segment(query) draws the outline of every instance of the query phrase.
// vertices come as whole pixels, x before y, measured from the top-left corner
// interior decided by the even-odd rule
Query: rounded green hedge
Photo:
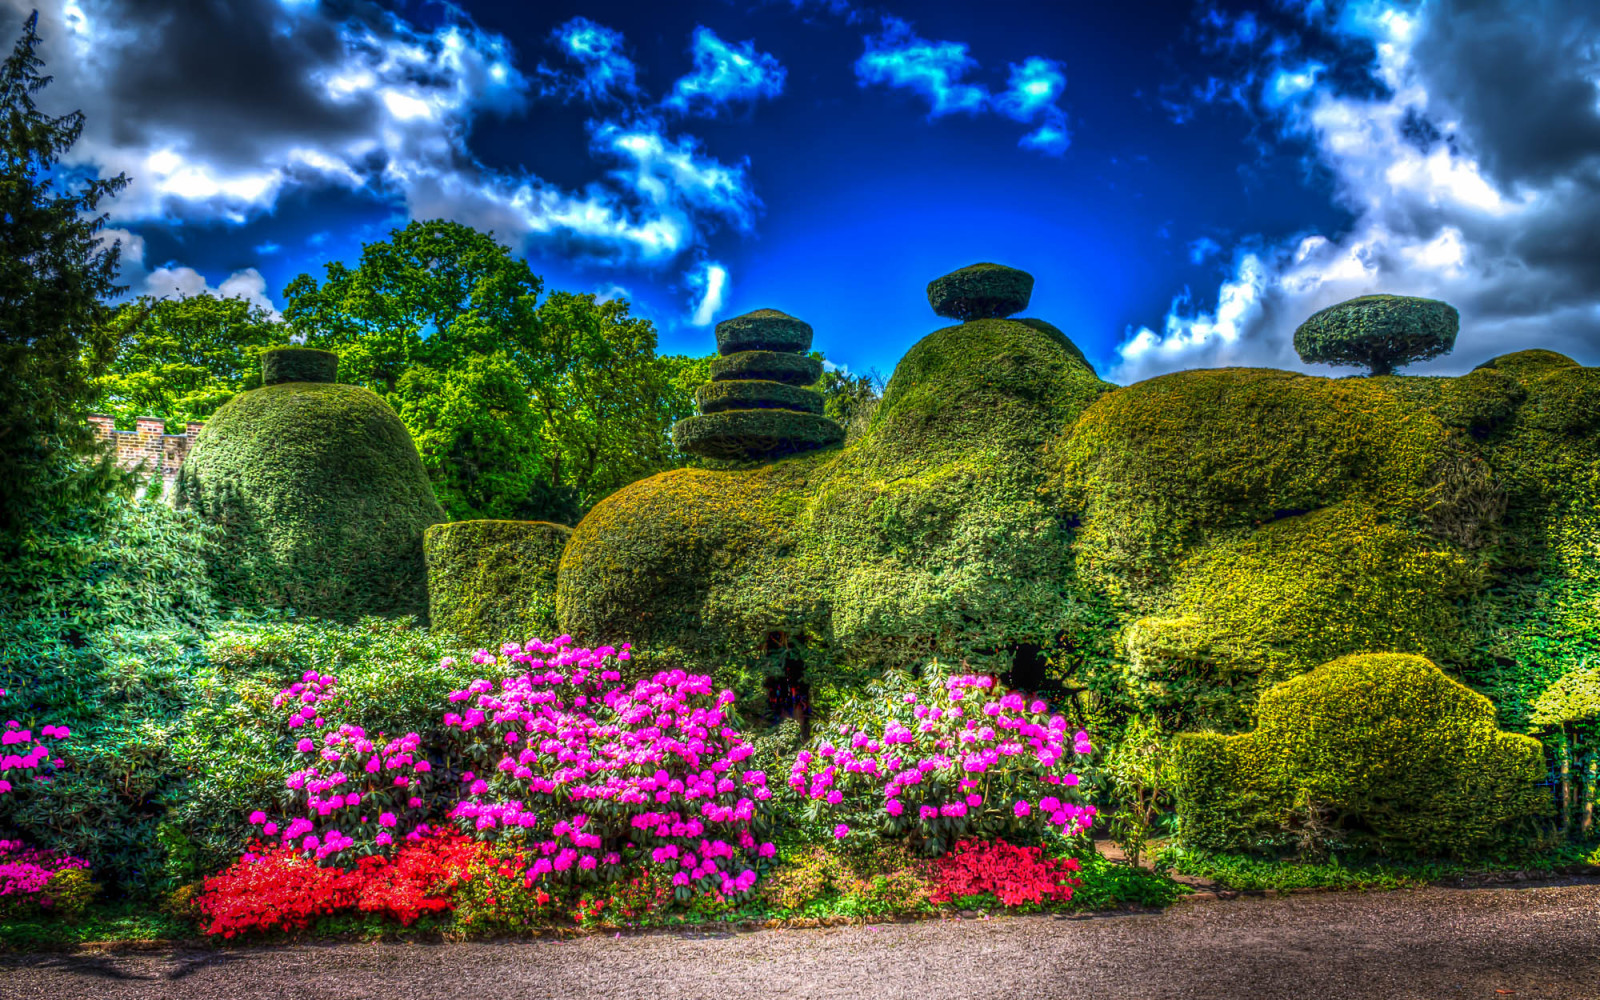
[[[980,263],[963,268],[932,281],[927,287],[928,299],[936,314],[964,321],[1007,317],[1026,308],[1030,300],[1035,279],[1025,271],[990,263]]]
[[[1324,309],[1309,317],[1294,333],[1294,347],[1305,362],[1369,367],[1373,375],[1388,375],[1398,366],[1439,356],[1452,350],[1460,324],[1457,309],[1442,301],[1416,297],[1380,294],[1357,297]]]
[[[763,351],[801,353],[810,349],[813,333],[810,325],[794,317],[774,309],[761,309],[717,323],[715,331],[719,354],[725,356],[747,351]]]
[[[423,546],[428,578],[431,626],[493,649],[507,640],[522,643],[534,637],[550,640],[556,636],[554,606],[558,564],[573,529],[553,522],[498,520],[471,520],[432,525],[425,533]]]
[[[337,381],[338,355],[332,352],[314,349],[293,347],[280,347],[262,351],[263,384],[268,386],[292,382],[332,383]]]
[[[291,607],[304,614],[344,620],[364,615],[426,615],[426,577],[422,554],[423,531],[444,519],[409,433],[393,410],[369,389],[341,384],[289,382],[237,394],[208,420],[180,471],[178,501],[225,529],[211,568],[222,599],[237,606]]]
[[[703,414],[686,418],[674,426],[672,434],[674,445],[680,451],[709,458],[728,460],[749,459],[770,459],[837,444],[843,441],[845,432],[837,422],[817,414],[773,409],[742,409]]]
[[[744,351],[725,357],[714,358],[709,365],[710,378],[714,381],[741,380],[751,379],[781,382],[789,385],[806,386],[814,384],[822,377],[823,367],[821,361],[804,355],[771,351]]]
[[[823,399],[819,392],[774,381],[756,380],[708,382],[696,391],[696,401],[702,414],[706,414],[738,409],[777,409],[818,414],[823,412]]]
[[[1537,784],[1545,776],[1544,753],[1536,739],[1497,730],[1495,708],[1487,698],[1454,681],[1421,656],[1378,653],[1346,656],[1268,690],[1261,697],[1257,730],[1241,735],[1186,733],[1175,742],[1174,762],[1181,837],[1187,846],[1217,851],[1349,848],[1398,857],[1466,857],[1503,843],[1519,826],[1550,812],[1550,799]]]

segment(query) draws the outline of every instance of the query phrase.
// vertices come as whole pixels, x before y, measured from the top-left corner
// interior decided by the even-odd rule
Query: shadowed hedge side
[[[567,526],[550,522],[499,520],[471,520],[432,525],[424,534],[424,554],[427,567],[430,615],[433,629],[446,631],[491,649],[506,641],[523,642],[535,636],[549,641],[556,636],[554,605],[557,570],[562,553],[573,531]]]

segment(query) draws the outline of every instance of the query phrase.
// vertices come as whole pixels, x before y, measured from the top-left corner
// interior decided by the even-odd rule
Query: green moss
[[[808,386],[817,382],[822,376],[822,361],[798,354],[751,350],[712,359],[709,366],[710,378],[715,381],[753,379],[782,382],[789,385]]]
[[[771,459],[840,443],[844,437],[844,430],[838,423],[818,414],[772,409],[731,409],[689,417],[675,424],[672,434],[674,445],[679,451],[709,458],[728,460]]]
[[[706,383],[696,391],[696,401],[702,413],[715,413],[727,410],[780,409],[821,415],[823,408],[823,398],[817,391],[774,381],[748,379],[736,381],[714,381]]]
[[[556,636],[554,605],[558,564],[573,530],[564,525],[537,521],[473,520],[432,525],[424,534],[424,554],[427,567],[431,626],[443,630],[492,649],[507,641],[522,643],[534,637],[550,640]]]
[[[367,614],[426,614],[427,601],[421,537],[425,528],[443,519],[411,438],[392,409],[368,389],[346,385],[292,381],[236,395],[207,422],[180,472],[179,501],[225,529],[211,571],[225,600],[241,606],[292,607],[301,613],[342,619]]]
[[[1388,518],[1421,517],[1439,480],[1435,465],[1449,444],[1443,425],[1432,414],[1404,404],[1378,380],[1332,380],[1263,369],[1215,369],[1164,375],[1108,394],[1089,407],[1053,448],[1062,505],[1083,522],[1076,541],[1080,569],[1098,585],[1138,607],[1169,583],[1172,569],[1203,539],[1351,500]]]
[[[1003,318],[1027,308],[1034,283],[1032,275],[1017,269],[990,263],[980,263],[963,268],[930,282],[927,288],[928,301],[937,315],[962,320]]]
[[[718,323],[715,330],[719,354],[726,356],[748,351],[763,351],[793,353],[803,353],[810,348],[813,332],[809,324],[775,309],[760,309]]]
[[[1396,366],[1439,356],[1452,350],[1459,327],[1459,314],[1453,307],[1441,301],[1414,297],[1381,294],[1361,296],[1324,309],[1304,321],[1294,334],[1294,346],[1304,362],[1369,367],[1374,375],[1389,375]]]
[[[292,382],[334,383],[337,379],[338,357],[334,352],[306,348],[281,347],[264,350],[261,355],[263,370],[263,386]]]
[[[1325,849],[1345,847],[1400,857],[1466,856],[1500,844],[1531,820],[1549,814],[1550,800],[1537,784],[1545,774],[1543,752],[1537,740],[1497,730],[1493,705],[1419,656],[1369,654],[1341,658],[1267,691],[1261,698],[1257,730],[1234,736],[1205,733],[1180,735],[1173,754],[1183,843],[1202,850]]]
[[[1162,614],[1135,621],[1126,632],[1130,686],[1139,709],[1172,718],[1185,727],[1210,726],[1232,729],[1249,726],[1259,690],[1341,655],[1371,650],[1419,653],[1438,659],[1460,660],[1463,641],[1455,600],[1477,588],[1476,565],[1452,547],[1380,520],[1373,512],[1349,504],[1271,522],[1258,530],[1203,547],[1178,568],[1169,607]]]

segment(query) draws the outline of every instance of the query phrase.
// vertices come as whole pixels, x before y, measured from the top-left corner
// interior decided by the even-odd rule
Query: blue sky
[[[75,166],[134,179],[111,209],[130,293],[243,295],[278,308],[285,284],[415,218],[450,218],[495,232],[555,288],[625,296],[658,327],[663,351],[709,353],[714,321],[768,305],[808,319],[832,362],[886,373],[915,340],[940,325],[922,291],[930,278],[983,259],[1025,268],[1038,279],[1030,313],[1061,326],[1105,375],[1123,383],[1181,368],[1233,364],[1301,367],[1289,344],[1294,326],[1317,308],[1370,291],[1431,295],[1457,304],[1464,319],[1456,353],[1414,371],[1461,371],[1504,351],[1543,345],[1600,364],[1600,8],[1586,0],[1283,0],[1277,3],[910,2],[867,5],[843,0],[383,3],[366,0],[49,0],[40,7],[51,108],[88,115]],[[17,25],[33,4],[0,0]]]

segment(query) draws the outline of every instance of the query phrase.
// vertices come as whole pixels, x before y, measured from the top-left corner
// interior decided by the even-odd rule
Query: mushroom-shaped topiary
[[[1321,310],[1302,323],[1294,334],[1294,346],[1304,362],[1368,367],[1372,375],[1391,375],[1397,366],[1440,356],[1452,350],[1459,327],[1458,310],[1443,301],[1416,297],[1377,294],[1358,297]]]
[[[928,299],[936,314],[965,322],[978,319],[1007,317],[1026,308],[1030,301],[1034,280],[1030,274],[1014,268],[991,263],[979,263],[961,269],[934,280],[927,287]]]

